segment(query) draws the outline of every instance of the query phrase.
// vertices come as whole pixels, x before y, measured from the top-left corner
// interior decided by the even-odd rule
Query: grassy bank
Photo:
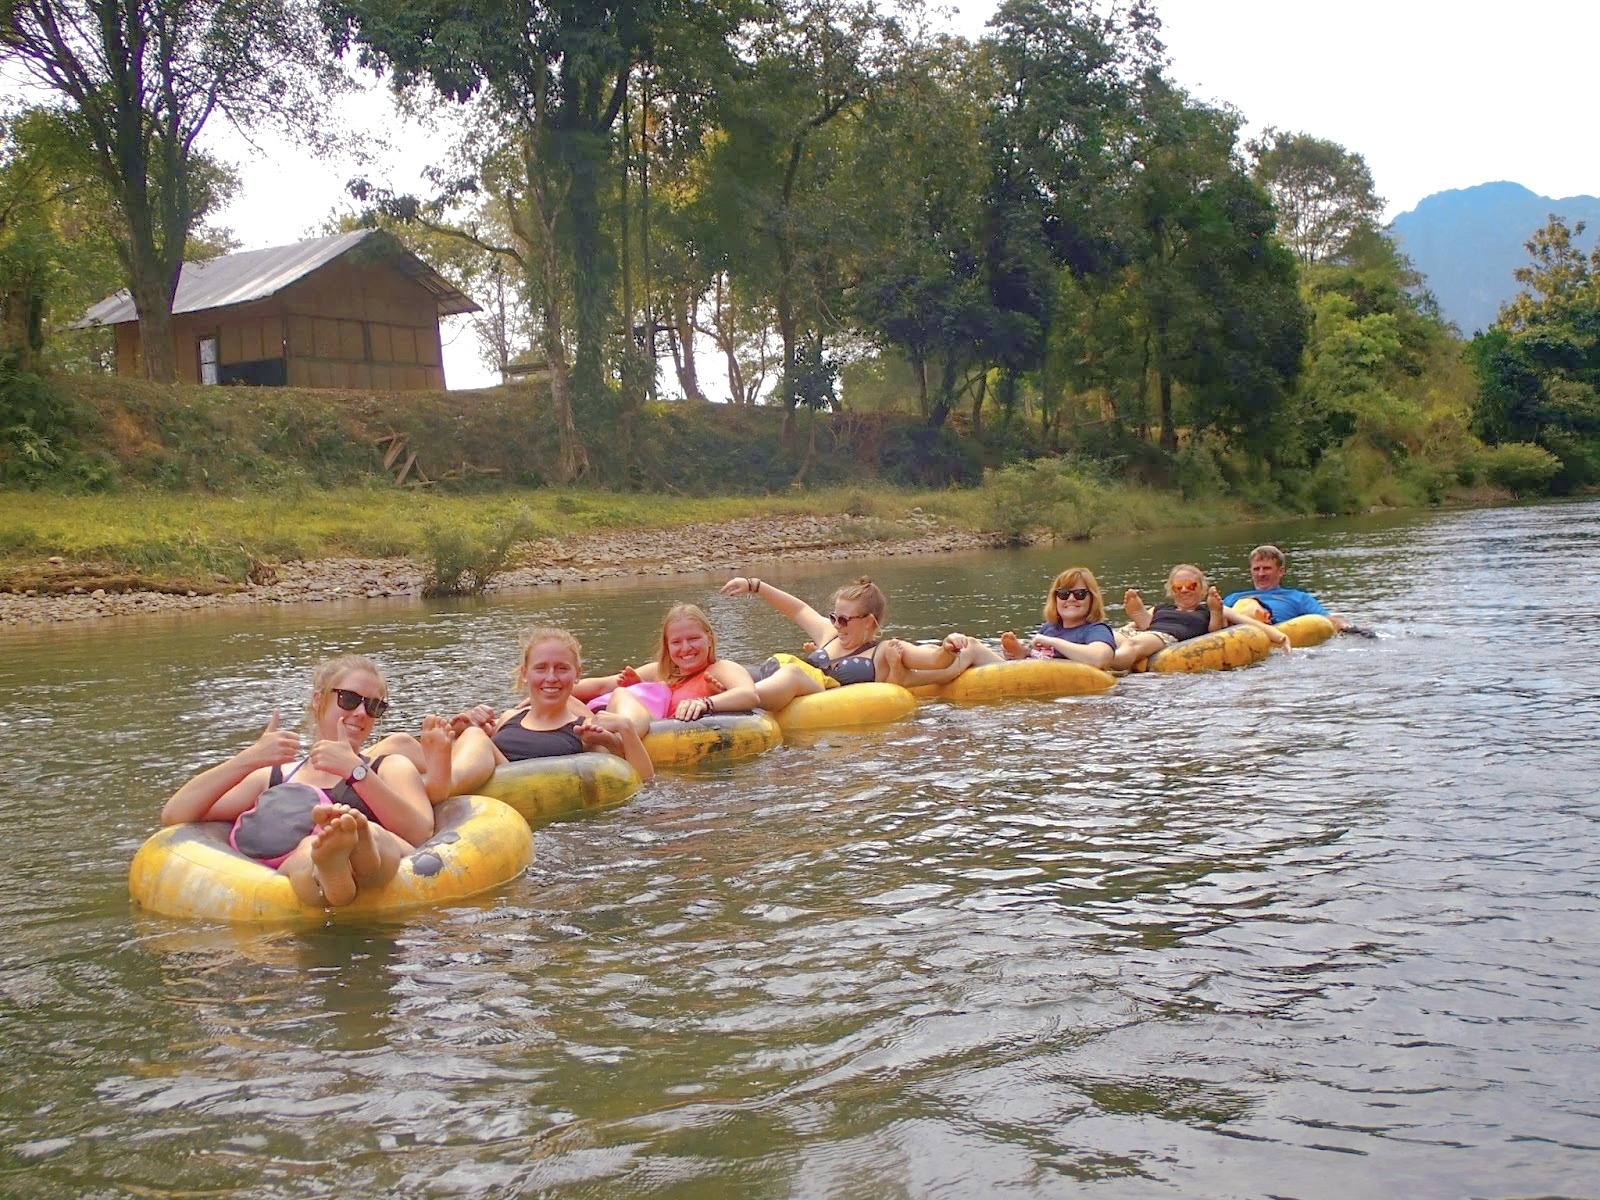
[[[694,497],[545,489],[507,489],[464,495],[375,486],[229,494],[144,490],[99,494],[7,493],[0,509],[0,588],[56,591],[91,585],[115,591],[139,587],[215,589],[239,584],[276,562],[345,555],[369,557],[408,556],[425,562],[438,544],[463,534],[486,545],[514,530],[526,556],[532,539],[673,527],[771,515],[853,516],[851,536],[906,537],[900,521],[914,511],[959,528],[1024,536],[1041,533],[1066,539],[1180,526],[1205,526],[1244,519],[1248,514],[1235,503],[1189,504],[1152,489],[1102,481],[1049,467],[998,472],[980,489],[913,490],[879,486],[811,489],[770,496]]]

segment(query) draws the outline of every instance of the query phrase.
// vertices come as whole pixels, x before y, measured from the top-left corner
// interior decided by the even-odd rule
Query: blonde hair
[[[1195,565],[1181,562],[1169,571],[1165,587],[1165,594],[1169,597],[1176,598],[1173,589],[1173,582],[1178,573],[1186,571],[1194,573],[1198,577],[1199,583],[1198,591],[1202,596],[1206,593],[1209,586],[1209,580],[1205,572]]]
[[[707,616],[698,606],[690,603],[678,603],[671,607],[663,620],[658,650],[657,667],[661,681],[671,685],[684,677],[669,653],[667,630],[674,621],[688,620],[698,625],[708,637],[710,647],[706,667],[712,666],[718,659],[716,636]]]
[[[1105,618],[1104,602],[1100,586],[1094,574],[1088,568],[1074,566],[1064,570],[1055,578],[1046,594],[1043,611],[1043,618],[1048,623],[1060,624],[1060,614],[1055,594],[1057,590],[1076,585],[1088,588],[1091,594],[1091,604],[1085,622],[1103,622]]]
[[[512,686],[519,694],[527,691],[526,669],[529,656],[536,646],[551,641],[560,643],[571,652],[576,667],[581,674],[581,645],[567,629],[556,627],[540,626],[528,630],[519,637],[519,654],[517,666],[512,673]]]
[[[387,683],[381,671],[373,660],[365,656],[352,654],[339,656],[319,663],[312,671],[312,692],[306,706],[306,715],[303,725],[303,731],[312,736],[317,735],[320,719],[336,683],[346,674],[355,671],[366,671],[378,678],[383,699],[387,697]]]
[[[886,613],[887,601],[885,594],[868,576],[861,576],[851,583],[842,586],[835,591],[830,598],[830,607],[835,606],[840,599],[862,603],[866,612],[862,615],[872,615],[881,628]]]

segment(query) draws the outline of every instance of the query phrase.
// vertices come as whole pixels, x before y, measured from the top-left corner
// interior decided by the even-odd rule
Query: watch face
[[[350,773],[350,778],[355,781],[360,781],[365,779],[368,773],[368,769],[365,764],[358,763]]]

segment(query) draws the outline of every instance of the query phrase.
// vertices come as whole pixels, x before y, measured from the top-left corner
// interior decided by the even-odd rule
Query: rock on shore
[[[716,571],[736,572],[756,562],[920,555],[986,548],[1001,544],[998,535],[959,530],[915,510],[898,522],[848,517],[768,516],[651,530],[611,531],[531,542],[521,547],[517,566],[496,577],[488,591],[506,592],[610,578]],[[327,558],[278,564],[272,583],[250,584],[226,594],[94,590],[83,594],[39,595],[0,593],[0,625],[40,624],[145,613],[266,604],[316,603],[421,595],[423,569],[410,559]]]

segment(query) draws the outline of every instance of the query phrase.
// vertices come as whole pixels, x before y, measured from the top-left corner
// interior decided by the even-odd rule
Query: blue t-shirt
[[[1312,614],[1328,616],[1327,610],[1310,594],[1300,590],[1279,587],[1267,590],[1248,590],[1232,593],[1224,598],[1224,604],[1230,607],[1243,598],[1255,598],[1271,612],[1275,625],[1299,616]]]
[[[1110,625],[1103,622],[1089,622],[1070,628],[1051,622],[1040,625],[1037,635],[1055,638],[1079,645],[1103,643],[1115,649],[1115,638]],[[1056,652],[1051,648],[1049,657],[1057,657]]]

